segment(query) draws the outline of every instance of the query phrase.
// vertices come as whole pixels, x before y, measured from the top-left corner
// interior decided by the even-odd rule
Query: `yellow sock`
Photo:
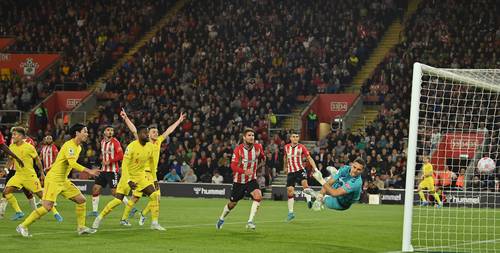
[[[16,212],[21,212],[21,210],[17,201],[17,200],[13,194],[9,193],[10,194],[5,194],[5,197],[8,202],[13,208],[15,211]]]
[[[86,219],[86,203],[81,203],[83,204],[76,204],[76,210],[75,208],[76,213],[77,223],[77,227],[80,228],[85,227]]]
[[[146,206],[142,211],[141,213],[144,217],[145,216],[151,211],[151,201],[148,201],[147,205]]]
[[[159,198],[160,196],[159,191],[155,191],[149,196],[150,198],[149,204],[150,206],[152,221],[153,223],[157,223],[159,218]]]
[[[433,195],[435,199],[438,203],[440,205],[442,205],[442,203],[439,196],[435,191],[433,194]]]
[[[116,198],[114,198],[114,199],[107,203],[107,204],[100,214],[99,213],[99,218],[101,218],[101,219],[108,215],[113,209],[122,203],[122,201]]]
[[[418,190],[419,197],[420,195],[420,200],[422,201],[426,201],[424,194],[422,190],[420,190],[419,192]]]
[[[130,211],[131,211],[135,204],[132,200],[129,200],[127,203],[123,212],[121,220],[127,220],[130,213]]]
[[[24,221],[24,222],[20,224],[24,227],[27,227],[37,220],[49,212],[49,211],[42,206],[33,211]]]
[[[58,209],[57,211],[56,207],[53,207],[51,210],[54,215],[59,214]]]

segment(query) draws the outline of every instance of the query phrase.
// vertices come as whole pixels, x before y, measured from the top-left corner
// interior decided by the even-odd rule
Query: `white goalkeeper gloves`
[[[323,179],[322,173],[316,168],[313,173],[312,175],[316,180],[317,181],[322,185],[323,185],[327,182]]]

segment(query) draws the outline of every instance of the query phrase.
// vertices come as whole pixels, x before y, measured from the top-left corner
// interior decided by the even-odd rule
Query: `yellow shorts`
[[[25,175],[27,176],[15,174],[8,182],[6,186],[7,187],[14,187],[18,189],[24,188],[34,193],[35,193],[39,192],[43,190],[40,181],[36,175],[29,175],[31,176]]]
[[[426,189],[430,191],[435,191],[434,180],[432,177],[429,177],[424,179],[420,182],[419,187],[421,189]]]
[[[150,184],[154,186],[155,178],[151,173],[151,172],[146,171],[146,179]],[[132,191],[132,195],[139,197],[142,197],[143,195],[142,191],[140,191],[138,186],[136,189]],[[144,188],[140,189],[142,190]]]
[[[69,199],[77,196],[82,194],[80,190],[69,180],[66,180],[62,182],[56,182],[48,180],[46,180],[45,183],[45,188],[43,196],[43,200],[54,202],[56,201],[58,195],[61,194],[66,198]]]

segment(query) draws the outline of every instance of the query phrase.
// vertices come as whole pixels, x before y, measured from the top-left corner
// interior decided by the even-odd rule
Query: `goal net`
[[[406,184],[403,237],[403,251],[432,252],[500,252],[500,193],[499,184],[500,136],[500,69],[447,69],[435,68],[415,62],[413,75]],[[432,165],[433,173],[424,175],[424,166],[428,172],[429,164],[424,165],[424,159]],[[418,188],[422,188],[422,194],[418,193]]]

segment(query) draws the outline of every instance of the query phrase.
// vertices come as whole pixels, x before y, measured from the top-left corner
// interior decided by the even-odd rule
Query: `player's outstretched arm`
[[[0,149],[11,157],[15,159],[16,159],[16,160],[21,167],[24,167],[24,164],[21,159],[20,159],[10,150],[6,144],[0,144]]]
[[[313,158],[309,155],[306,157],[308,161],[311,165],[313,170],[317,170],[317,167],[315,162]]]
[[[341,187],[337,189],[335,189],[332,187],[334,180],[335,179],[330,179],[328,182],[328,183],[323,184],[322,188],[320,193],[324,195],[327,194],[327,195],[336,196],[341,196],[347,194],[346,190]]]
[[[179,117],[178,120],[168,127],[162,134],[162,136],[166,139],[180,124],[186,117],[186,114],[181,112]]]
[[[128,116],[122,107],[122,112],[121,110],[120,115],[124,121],[127,126],[134,136],[134,137],[137,141],[138,138],[137,129],[135,125],[133,123],[128,117]]]

